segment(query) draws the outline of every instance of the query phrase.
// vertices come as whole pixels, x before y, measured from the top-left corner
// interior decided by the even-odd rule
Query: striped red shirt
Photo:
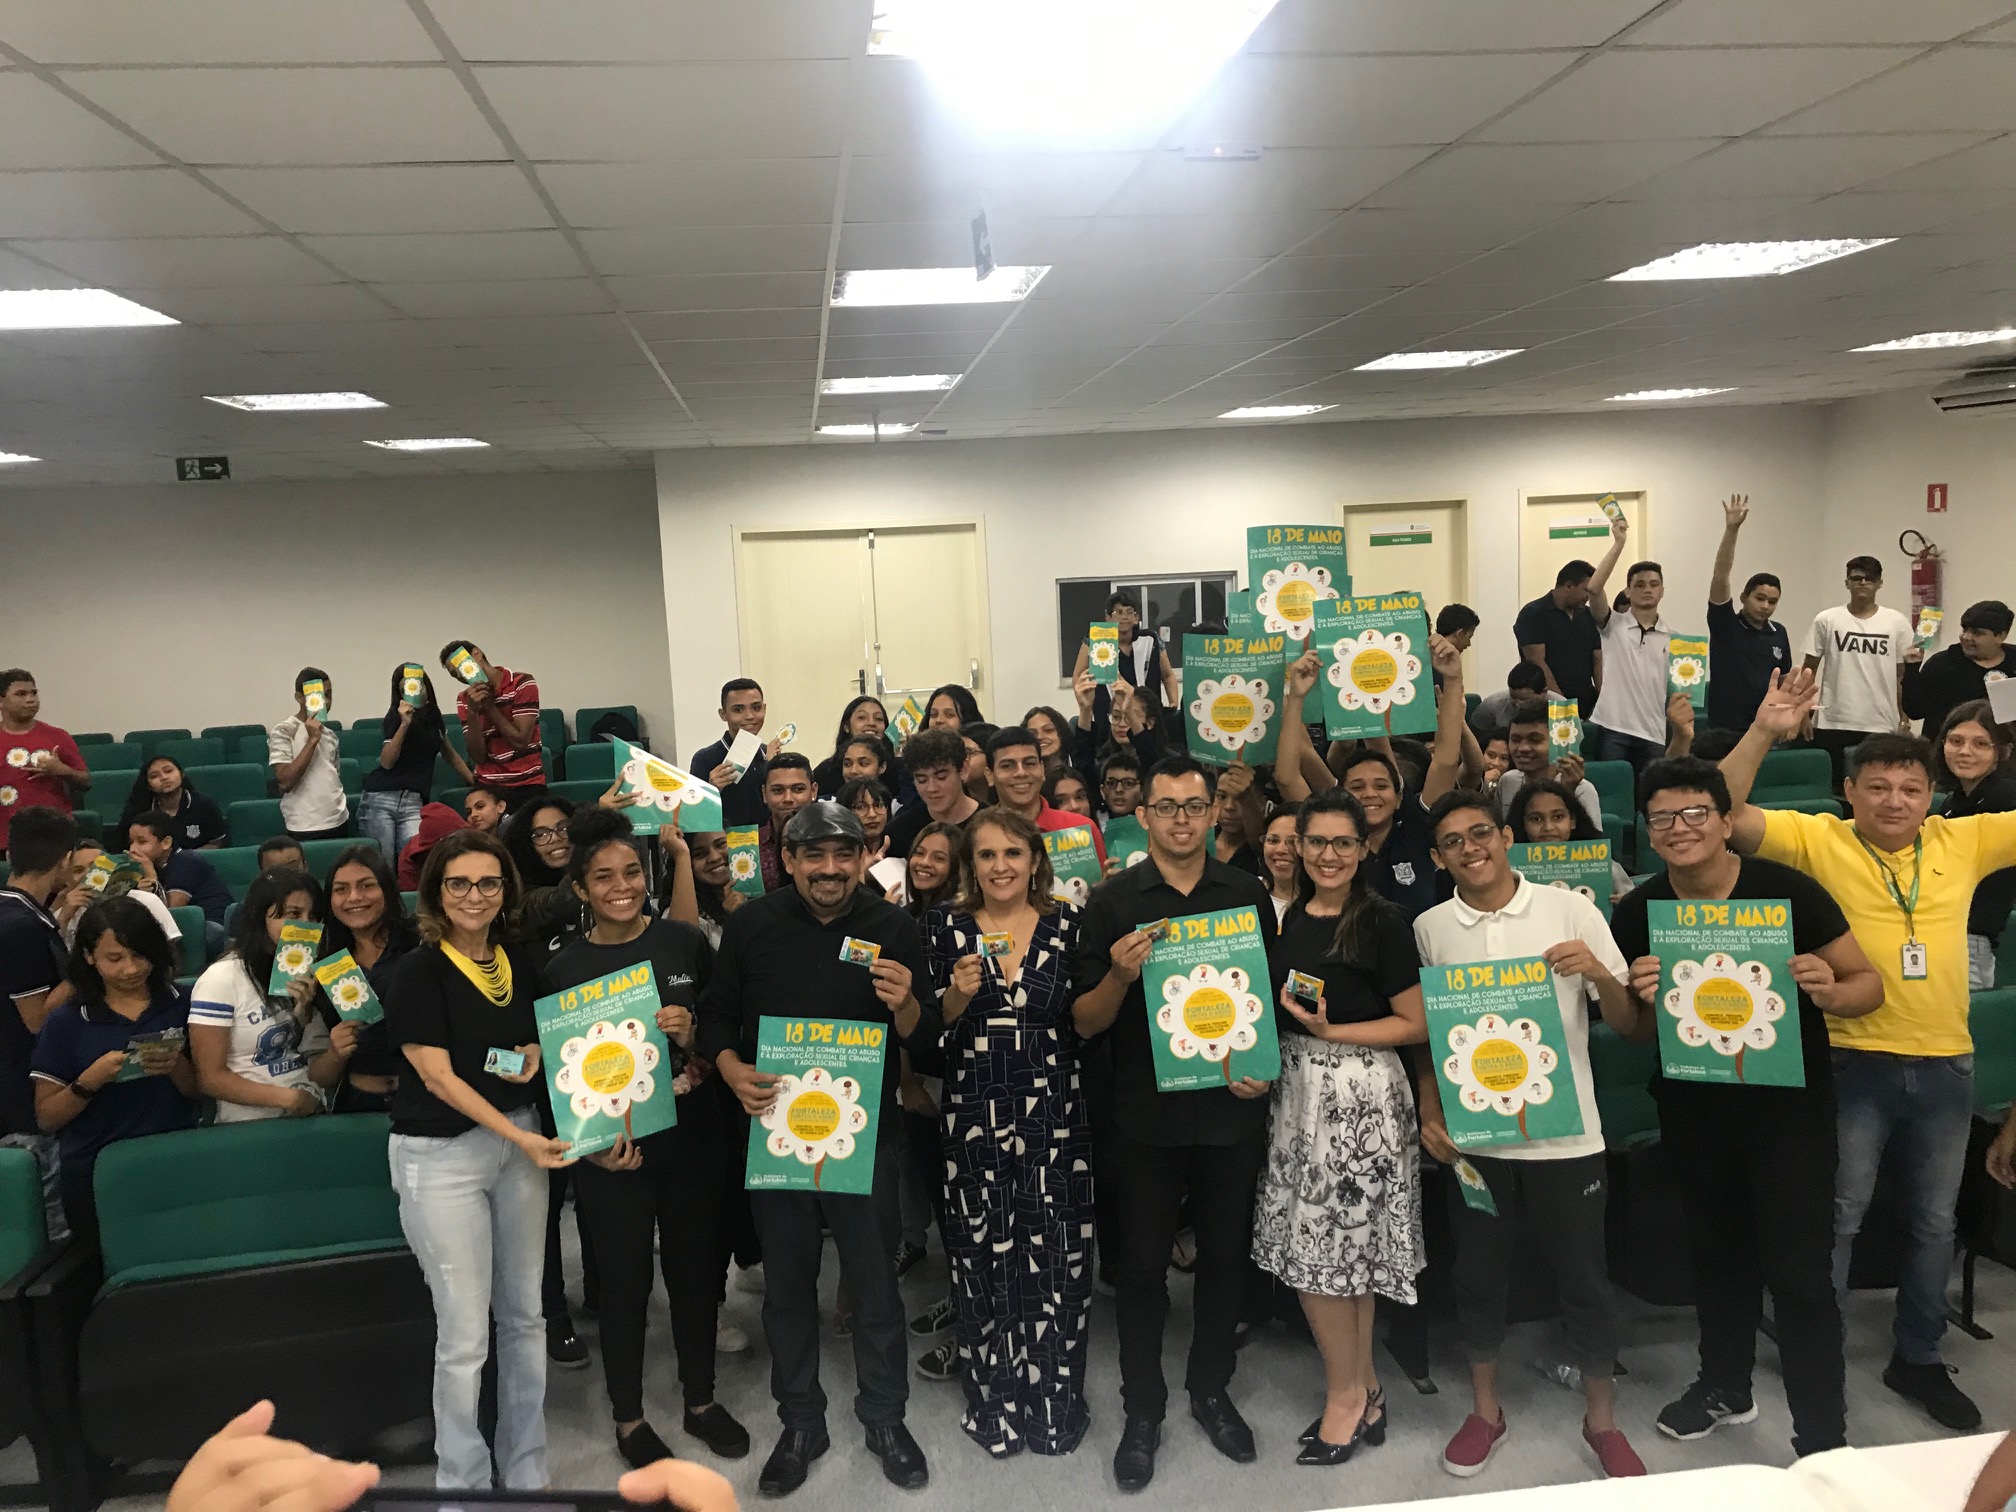
[[[480,720],[483,757],[472,768],[478,784],[503,788],[543,786],[545,779],[540,747],[541,733],[537,720],[541,707],[537,684],[533,677],[496,666],[495,708],[503,717],[520,723],[527,714],[533,717],[530,748],[518,752],[487,719],[472,715],[467,689],[458,695],[458,712],[465,726]]]

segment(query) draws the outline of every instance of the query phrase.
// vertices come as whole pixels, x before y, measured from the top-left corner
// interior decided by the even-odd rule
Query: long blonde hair
[[[991,825],[1025,844],[1031,850],[1032,860],[1028,902],[1040,914],[1046,915],[1057,911],[1057,901],[1052,895],[1054,873],[1041,833],[1034,823],[1019,813],[999,806],[981,808],[965,825],[968,842],[960,861],[960,883],[954,906],[958,911],[971,916],[986,906],[987,900],[978,879],[973,840],[982,825]]]

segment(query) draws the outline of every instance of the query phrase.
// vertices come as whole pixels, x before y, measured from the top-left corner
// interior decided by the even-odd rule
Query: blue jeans
[[[511,1143],[478,1127],[452,1139],[391,1135],[389,1161],[403,1229],[430,1286],[437,1323],[433,1401],[436,1428],[437,1486],[443,1489],[490,1489],[493,1455],[478,1426],[479,1380],[490,1349],[490,1323],[494,1315],[499,1384],[495,1460],[505,1489],[538,1489],[548,1485],[544,1408],[547,1363],[541,1293],[548,1177]],[[537,1132],[537,1115],[527,1108],[509,1116],[518,1127]]]
[[[404,790],[366,790],[360,794],[356,809],[357,824],[360,835],[377,846],[387,861],[396,866],[400,852],[418,833],[423,800],[419,794]]]
[[[1955,1205],[1964,1167],[1973,1112],[1973,1057],[1910,1057],[1884,1053],[1837,1049],[1832,1052],[1838,1119],[1839,1148],[1834,1215],[1834,1285],[1845,1295],[1852,1246],[1870,1204],[1886,1146],[1894,1140],[1903,1142],[1905,1162],[1898,1194],[1908,1230],[1893,1329],[1897,1351],[1908,1363],[1936,1363],[1947,1320],[1947,1287],[1954,1255]]]
[[[1603,728],[1597,731],[1593,759],[1602,760],[1625,761],[1631,765],[1635,774],[1641,775],[1651,763],[1665,756],[1665,743],[1647,740],[1624,732]]]

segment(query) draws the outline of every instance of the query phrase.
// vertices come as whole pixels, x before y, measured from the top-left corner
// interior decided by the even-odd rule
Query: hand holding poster
[[[1088,653],[1087,664],[1094,685],[1110,686],[1118,679],[1120,664],[1119,630],[1117,624],[1110,622],[1096,622],[1089,625],[1087,640]]]
[[[780,1077],[770,1112],[751,1122],[745,1186],[750,1191],[818,1191],[864,1195],[872,1190],[888,1027],[864,1021],[766,1017],[760,1020],[756,1070]]]
[[[417,709],[424,706],[427,700],[426,674],[424,668],[418,664],[407,663],[402,666],[400,700],[403,705]]]
[[[1343,527],[1332,525],[1277,525],[1250,527],[1247,532],[1248,587],[1253,611],[1260,616],[1265,631],[1299,641],[1306,640],[1314,626],[1314,606],[1318,601],[1351,594]]]
[[[567,1142],[571,1155],[586,1155],[613,1147],[620,1135],[636,1140],[676,1125],[677,1114],[668,1043],[655,1021],[661,1004],[651,964],[647,961],[536,1000],[534,1008],[557,1137]]]
[[[1428,625],[1420,594],[1409,592],[1326,601],[1316,607],[1314,641],[1324,668],[1320,685],[1327,733],[1335,739],[1429,732],[1437,726],[1434,687],[1428,667]]]
[[[1548,759],[1550,764],[1556,763],[1566,756],[1580,754],[1583,732],[1578,700],[1565,700],[1550,698],[1548,702]]]
[[[761,862],[761,832],[759,827],[727,829],[729,889],[751,897],[760,897],[766,892]]]
[[[1514,960],[1421,967],[1430,1054],[1438,1055],[1437,1074],[1451,1143],[1465,1149],[1574,1136],[1584,1132],[1580,1104],[1551,970],[1538,956]]]
[[[636,794],[636,801],[627,808],[634,833],[655,835],[661,826],[675,820],[682,831],[703,832],[724,829],[719,790],[668,761],[619,738],[610,737],[616,751],[618,783],[617,797]]]
[[[324,926],[320,922],[291,920],[282,924],[269,977],[268,996],[276,999],[288,997],[291,983],[297,978],[307,975],[314,965]]]
[[[1940,607],[1928,606],[1918,610],[1914,632],[1914,644],[1921,649],[1928,650],[1937,642],[1943,625],[1944,611]]]
[[[1742,899],[1710,901],[1652,899],[1648,903],[1651,946],[1661,965],[1658,1029],[1663,1074],[1676,1080],[1801,1087],[1807,1083],[1790,961],[1793,954],[1789,901]]]
[[[1289,642],[1284,635],[1272,634],[1255,641],[1226,636],[1187,635],[1183,638],[1184,682],[1188,694],[1184,716],[1188,750],[1197,760],[1222,767],[1241,757],[1252,766],[1273,761],[1278,743],[1277,709]]]
[[[312,970],[326,997],[344,1022],[367,1024],[382,1021],[383,1009],[362,969],[349,950],[339,950],[314,964]]]
[[[1685,693],[1691,705],[1697,712],[1705,709],[1709,680],[1709,643],[1706,636],[1682,635],[1674,633],[1669,640],[1669,693]]]
[[[1271,1082],[1279,1077],[1281,1062],[1272,1004],[1264,997],[1270,990],[1271,974],[1259,917],[1251,908],[1167,919],[1145,964],[1141,980],[1147,1007],[1158,1091],[1171,1092],[1229,1085],[1246,1077]]]
[[[1102,880],[1102,869],[1094,843],[1093,832],[1088,823],[1042,833],[1042,839],[1053,869],[1053,897],[1081,906],[1088,900],[1091,888]]]
[[[1606,919],[1611,918],[1613,879],[1609,840],[1601,839],[1512,844],[1509,848],[1512,867],[1535,885],[1561,887],[1581,894],[1595,904]]]

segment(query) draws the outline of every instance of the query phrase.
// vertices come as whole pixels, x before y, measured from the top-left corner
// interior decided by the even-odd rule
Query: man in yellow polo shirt
[[[1931,815],[1931,751],[1927,742],[1902,734],[1873,734],[1846,755],[1844,793],[1854,819],[1759,809],[1746,801],[1760,764],[1775,742],[1795,735],[1818,696],[1813,672],[1803,668],[1773,682],[1747,735],[1720,765],[1735,804],[1732,844],[1737,851],[1792,865],[1827,887],[1883,981],[1883,1004],[1867,1016],[1826,1020],[1834,1055],[1839,1153],[1835,1205],[1835,1284],[1845,1290],[1851,1247],[1867,1210],[1886,1146],[1901,1141],[1909,1169],[1901,1191],[1909,1229],[1894,1326],[1895,1350],[1883,1381],[1951,1429],[1972,1430],[1982,1421],[1977,1406],[1953,1382],[1938,1352],[1947,1317],[1946,1291],[1954,1250],[1954,1210],[1973,1113],[1967,920],[1975,885],[1983,876],[2016,863],[2016,812],[1948,820]]]

